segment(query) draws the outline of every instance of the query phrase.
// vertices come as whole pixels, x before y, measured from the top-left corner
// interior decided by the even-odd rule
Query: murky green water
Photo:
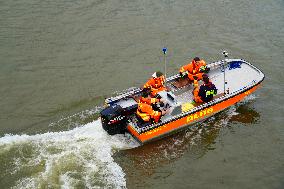
[[[283,125],[284,103],[283,67],[284,51],[284,2],[280,0],[228,1],[224,0],[210,1],[121,1],[108,0],[78,1],[0,0],[0,7],[0,162],[0,188],[125,188],[284,188],[284,129]],[[101,130],[98,115],[103,103],[104,98],[129,87],[142,85],[154,71],[163,69],[161,47],[168,46],[168,74],[176,73],[179,67],[195,56],[200,56],[209,62],[221,59],[221,51],[226,50],[234,57],[247,59],[267,74],[263,86],[252,97],[200,124],[195,130],[185,131],[157,142],[136,148],[137,144],[133,140],[123,136],[109,137]]]

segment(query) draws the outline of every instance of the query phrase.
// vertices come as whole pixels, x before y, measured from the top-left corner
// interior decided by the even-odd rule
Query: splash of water
[[[50,132],[42,134],[32,135],[6,135],[0,139],[1,158],[8,157],[5,161],[8,166],[9,170],[5,170],[1,175],[2,179],[12,177],[19,178],[15,183],[14,188],[102,188],[126,188],[125,174],[119,165],[113,159],[112,155],[118,150],[132,148],[138,145],[132,138],[122,135],[110,136],[102,129],[100,120],[98,120],[72,130],[59,132]]]
[[[81,126],[79,125],[85,124],[91,121],[89,120],[91,119],[98,115],[99,113],[103,108],[102,106],[97,106],[91,109],[82,111],[78,113],[74,114],[70,116],[64,117],[55,122],[53,122],[49,124],[49,128],[55,127],[60,128],[68,126],[69,128],[73,126],[74,127]]]

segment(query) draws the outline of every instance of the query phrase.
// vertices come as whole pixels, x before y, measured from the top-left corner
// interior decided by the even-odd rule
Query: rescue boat
[[[117,96],[108,98],[105,101],[106,108],[101,111],[101,118],[102,126],[110,135],[119,134],[127,132],[131,134],[139,143],[144,144],[172,134],[187,128],[193,127],[195,123],[202,121],[227,108],[235,104],[254,92],[259,87],[265,76],[263,72],[249,62],[242,59],[231,59],[227,58],[207,65],[210,70],[207,74],[218,90],[212,101],[205,103],[195,103],[193,100],[193,85],[189,80],[184,78],[178,74],[166,78],[165,85],[169,91],[164,91],[157,93],[164,102],[158,107],[162,110],[168,109],[167,114],[163,115],[159,123],[145,122],[141,121],[136,114],[138,103],[142,90],[141,88],[132,88]],[[202,84],[201,80],[198,85]]]

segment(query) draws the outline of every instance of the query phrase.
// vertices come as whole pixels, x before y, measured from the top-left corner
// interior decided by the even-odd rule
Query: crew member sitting
[[[147,92],[143,91],[142,96],[138,103],[137,115],[145,122],[151,122],[158,123],[162,115],[163,115],[167,112],[165,111],[161,111],[159,110],[155,111],[152,106],[152,104],[156,103],[161,100],[157,99],[154,99],[149,97]]]
[[[205,61],[200,59],[199,57],[195,57],[192,61],[192,62],[187,65],[184,66],[180,68],[180,75],[183,77],[187,75],[190,81],[192,81],[194,80],[193,76],[196,76],[197,78],[197,80],[201,80],[203,74],[208,72],[209,70],[210,69],[206,67],[206,65]]]
[[[195,75],[194,80],[194,88],[193,93],[194,97],[194,101],[198,103],[207,102],[211,101],[213,98],[213,96],[217,94],[217,90],[215,86],[209,79],[208,75],[204,74],[203,75],[203,80],[204,84],[201,85],[199,89],[198,85],[198,81],[196,80],[197,78]]]
[[[144,88],[148,89],[147,88],[151,90],[151,96],[154,97],[157,93],[161,91],[166,90],[165,86],[164,88],[165,78],[162,72],[158,71],[153,74],[151,79],[150,79],[144,84],[143,88]]]
[[[145,103],[153,106],[154,105],[159,102],[160,102],[162,101],[158,98],[153,98],[149,96],[150,91],[148,89],[144,88],[142,92],[142,94],[140,98],[138,103]]]

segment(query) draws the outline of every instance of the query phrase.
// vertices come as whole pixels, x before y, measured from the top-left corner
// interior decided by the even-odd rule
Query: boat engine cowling
[[[110,135],[120,134],[125,133],[126,128],[127,124],[127,117],[125,114],[125,110],[119,105],[112,105],[114,106],[110,106],[101,111],[101,120],[103,129]]]

